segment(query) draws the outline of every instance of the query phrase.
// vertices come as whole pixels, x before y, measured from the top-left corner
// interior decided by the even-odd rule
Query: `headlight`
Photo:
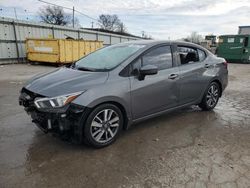
[[[36,98],[34,102],[37,108],[57,108],[62,107],[74,100],[76,98],[84,92],[78,92],[76,93],[75,93],[59,96],[51,98]]]

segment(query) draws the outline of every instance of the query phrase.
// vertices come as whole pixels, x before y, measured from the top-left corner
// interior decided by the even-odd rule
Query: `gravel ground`
[[[47,134],[43,134],[36,126],[32,124],[29,117],[18,104],[19,91],[25,80],[38,73],[54,69],[54,67],[34,65],[10,65],[0,66],[0,187],[109,187],[143,187],[210,188],[214,187],[241,188],[250,187],[250,65],[244,64],[229,64],[229,85],[219,102],[217,107],[211,112],[204,112],[194,106],[152,119],[133,126],[127,131],[123,132],[118,140],[111,146],[97,150],[81,145],[74,145]]]

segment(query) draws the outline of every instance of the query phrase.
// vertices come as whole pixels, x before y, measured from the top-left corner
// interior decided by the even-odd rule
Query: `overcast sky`
[[[48,2],[59,4],[63,6],[70,7],[75,6],[76,9],[92,17],[97,19],[99,14],[117,14],[124,23],[130,33],[137,35],[141,35],[141,32],[144,31],[156,39],[177,39],[185,37],[193,31],[196,31],[203,35],[212,34],[220,35],[223,34],[236,34],[238,30],[238,25],[250,25],[250,0],[48,0]],[[0,15],[3,16],[14,17],[13,7],[16,7],[18,18],[26,19],[36,21],[38,20],[37,13],[39,9],[45,5],[45,4],[36,0],[0,0]],[[95,21],[87,18],[76,13],[82,27],[91,27],[91,21]],[[71,10],[64,10],[67,12]]]

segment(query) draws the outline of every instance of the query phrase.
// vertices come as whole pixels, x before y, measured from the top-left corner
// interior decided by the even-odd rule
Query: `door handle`
[[[170,74],[168,78],[169,79],[174,79],[178,77],[180,75],[176,74]]]

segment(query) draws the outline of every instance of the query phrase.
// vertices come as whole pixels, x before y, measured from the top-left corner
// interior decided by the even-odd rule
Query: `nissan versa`
[[[115,141],[119,133],[122,129],[126,129],[133,123],[153,117],[173,110],[192,105],[197,105],[204,110],[212,110],[216,105],[228,83],[228,75],[227,64],[224,58],[219,58],[200,46],[190,43],[147,40],[122,43],[103,48],[82,58],[69,67],[60,68],[52,72],[37,76],[27,82],[20,92],[19,102],[31,116],[33,122],[45,132],[55,132],[79,142],[83,141],[95,147],[103,147],[108,145]]]

